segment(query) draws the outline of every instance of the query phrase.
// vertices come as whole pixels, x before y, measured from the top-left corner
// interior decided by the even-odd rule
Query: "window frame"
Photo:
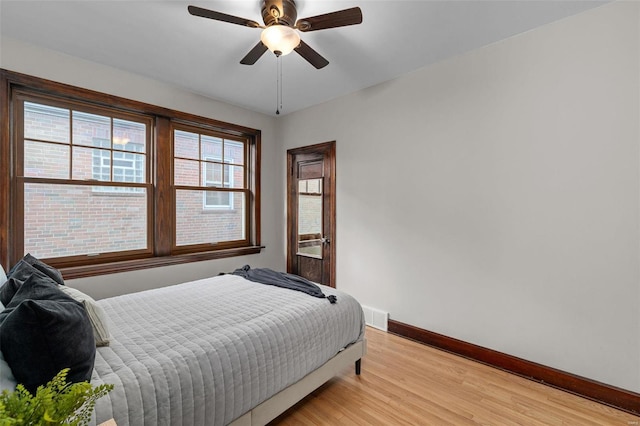
[[[151,223],[148,227],[148,251],[125,254],[118,252],[106,255],[93,256],[89,254],[74,257],[43,259],[60,270],[66,279],[129,271],[182,263],[259,253],[262,247],[260,240],[260,153],[261,131],[204,117],[47,80],[11,71],[0,69],[0,122],[8,124],[0,127],[0,204],[11,207],[0,209],[0,262],[8,269],[23,257],[24,232],[16,212],[22,210],[24,187],[16,175],[17,161],[21,161],[22,149],[15,123],[16,97],[19,94],[82,105],[97,111],[111,110],[123,115],[148,115],[152,123],[147,131],[151,132],[146,168],[149,174],[147,181],[152,188],[149,193],[147,214]],[[246,139],[248,144],[245,161],[247,185],[246,206],[246,240],[237,243],[203,247],[182,246],[177,251],[172,230],[176,221],[175,214],[172,176],[173,154],[171,126],[176,124],[204,128],[234,138]],[[113,183],[88,180],[85,185],[109,186]]]
[[[103,263],[120,260],[129,260],[153,255],[154,236],[152,230],[153,214],[153,194],[151,178],[151,160],[152,152],[151,137],[153,120],[146,115],[120,111],[106,107],[99,108],[91,104],[18,89],[13,94],[12,99],[13,119],[10,124],[14,129],[15,137],[11,144],[14,151],[12,173],[14,184],[11,189],[13,201],[11,211],[14,234],[13,246],[15,255],[19,254],[15,262],[24,255],[25,223],[24,204],[25,184],[87,186],[92,188],[99,187],[119,187],[132,189],[143,188],[147,191],[146,216],[146,248],[127,250],[115,252],[87,253],[83,255],[72,255],[44,259],[53,266],[60,267],[67,265],[82,265],[94,263]],[[149,145],[145,155],[147,159],[143,174],[144,183],[115,182],[112,175],[110,181],[101,181],[90,179],[74,179],[73,146],[83,149],[95,149],[96,146],[74,145],[71,139],[73,118],[73,112],[80,111],[100,115],[109,114],[111,120],[117,118],[137,121],[146,125],[145,141]],[[69,147],[69,173],[67,179],[20,176],[19,172],[24,170],[24,144],[20,142],[25,140],[24,126],[16,126],[16,123],[24,123],[24,106],[25,102],[41,104],[69,110],[70,138],[69,143],[51,142],[47,143]],[[36,142],[47,142],[42,139]]]
[[[244,193],[245,205],[250,205],[250,201],[253,194],[251,187],[252,181],[250,177],[251,144],[249,139],[240,135],[236,135],[220,132],[220,130],[197,124],[178,121],[172,121],[170,125],[172,162],[176,159],[194,161],[198,162],[199,177],[197,186],[193,185],[176,184],[172,176],[172,194],[175,200],[177,196],[177,191],[184,190],[227,192],[231,194],[238,192]],[[208,162],[202,157],[200,145],[198,159],[175,156],[174,143],[175,139],[174,135],[176,131],[197,134],[199,138],[206,136],[239,142],[245,144],[243,163],[245,184],[243,188],[206,187],[202,178],[202,164]],[[172,253],[176,254],[211,250],[212,243],[221,250],[239,245],[250,244],[251,238],[250,233],[252,224],[250,211],[248,207],[244,220],[245,238],[241,240],[225,241],[184,245],[177,245],[177,221],[174,220]],[[228,209],[210,209],[211,212],[233,212],[233,208]],[[224,149],[222,156],[224,160]]]

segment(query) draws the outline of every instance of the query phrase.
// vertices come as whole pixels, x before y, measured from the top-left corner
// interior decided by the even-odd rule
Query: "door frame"
[[[293,264],[297,251],[297,231],[298,225],[297,216],[297,182],[295,171],[296,157],[299,161],[306,156],[323,156],[323,172],[324,178],[323,195],[324,209],[328,209],[329,220],[331,224],[330,228],[328,249],[330,250],[330,279],[328,285],[335,288],[336,284],[336,141],[326,142],[287,150],[287,214],[286,218],[287,224],[287,272],[291,273],[293,269]]]

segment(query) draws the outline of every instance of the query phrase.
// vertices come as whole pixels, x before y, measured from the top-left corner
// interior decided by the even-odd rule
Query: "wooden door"
[[[287,260],[287,271],[301,276],[317,283],[335,287],[335,214],[336,210],[335,195],[335,141],[288,150],[287,209],[287,231],[288,237]]]

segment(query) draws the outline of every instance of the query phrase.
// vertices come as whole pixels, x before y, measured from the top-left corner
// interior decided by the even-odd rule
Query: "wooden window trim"
[[[82,266],[62,267],[60,269],[65,279],[71,279],[95,276],[139,270],[179,264],[219,259],[223,258],[256,254],[260,253],[264,246],[248,246],[248,247],[202,252],[165,256],[157,256],[148,258],[128,260],[123,260],[100,264]]]
[[[251,142],[247,137],[236,137],[209,128],[205,126],[172,121],[170,124],[172,164],[177,159],[197,162],[199,174],[198,185],[175,184],[172,177],[172,196],[176,197],[177,191],[209,191],[239,193],[243,193],[247,210],[244,227],[247,231],[244,239],[240,240],[219,242],[215,243],[216,249],[221,250],[236,247],[251,247],[251,219],[250,204],[252,182],[248,175],[251,168],[250,162],[252,161]],[[244,147],[243,165],[244,173],[243,179],[244,183],[244,188],[232,188],[203,186],[202,165],[208,161],[203,159],[201,137],[204,135],[242,143]],[[199,139],[198,159],[175,156],[174,137],[176,131],[180,131],[197,134]],[[173,228],[173,239],[174,243],[171,250],[172,254],[177,255],[195,252],[211,251],[212,243],[202,243],[183,245],[176,245],[177,237],[177,218]],[[224,150],[221,157],[224,159]]]
[[[16,190],[12,195],[12,199],[16,200],[9,209],[15,234],[10,255],[14,262],[21,258],[24,251],[24,193],[25,184],[35,184],[73,186],[90,186],[143,188],[147,191],[146,242],[146,248],[133,249],[116,252],[103,252],[96,256],[92,254],[76,254],[53,259],[43,259],[58,269],[70,265],[88,265],[153,256],[152,248],[154,236],[151,231],[153,222],[152,207],[153,184],[150,179],[151,173],[150,159],[153,158],[153,142],[151,136],[153,121],[148,114],[125,112],[106,107],[100,108],[82,101],[66,98],[59,95],[34,93],[19,87],[12,93],[11,100],[18,123],[24,121],[24,112],[23,107],[26,102],[47,104],[54,107],[69,110],[69,139],[67,143],[47,140],[40,141],[52,145],[69,147],[69,170],[66,178],[41,178],[29,176],[17,176],[17,172],[24,169],[24,145],[16,142],[25,140],[22,127],[15,129],[15,136],[11,142],[16,148],[13,160],[14,166],[12,176],[16,183]],[[144,172],[145,182],[137,183],[109,181],[95,181],[91,179],[74,179],[74,149],[94,149],[88,145],[78,145],[73,143],[73,127],[74,113],[80,111],[103,116],[108,115],[112,133],[114,119],[131,120],[145,125],[145,141],[146,149],[143,154],[145,158],[145,167]],[[110,147],[111,152],[116,151]],[[39,140],[28,138],[28,140]]]
[[[63,262],[51,261],[52,265],[60,268],[66,278],[76,278],[215,259],[259,253],[262,248],[260,240],[260,157],[261,134],[259,130],[98,92],[6,70],[0,68],[0,123],[7,123],[0,128],[0,205],[5,206],[24,202],[19,190],[12,196],[12,185],[16,185],[15,169],[17,152],[12,151],[13,109],[11,104],[17,93],[25,93],[85,104],[90,108],[116,110],[124,115],[131,113],[153,116],[148,157],[150,173],[150,182],[154,189],[150,195],[148,214],[154,217],[149,228],[150,240],[149,251],[131,252],[125,256],[105,255],[98,259],[67,259]],[[173,231],[175,221],[174,212],[174,189],[171,179],[161,177],[172,176],[173,159],[172,144],[160,141],[170,141],[172,123],[182,126],[190,126],[220,134],[227,139],[250,140],[245,154],[246,180],[247,226],[247,239],[238,244],[219,243],[213,251],[210,244],[175,251]],[[1,208],[0,213],[0,261],[7,269],[23,256],[12,242],[23,236],[23,231],[16,229],[10,208]]]

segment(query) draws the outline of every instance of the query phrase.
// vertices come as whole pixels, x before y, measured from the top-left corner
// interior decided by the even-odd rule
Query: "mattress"
[[[119,426],[133,425],[226,425],[283,389],[295,383],[333,357],[342,349],[363,338],[364,322],[362,308],[353,297],[328,287],[320,286],[326,295],[337,295],[337,304],[296,291],[255,283],[233,275],[223,275],[188,283],[105,299],[98,301],[107,314],[112,338],[110,346],[97,349],[92,384],[110,383],[115,385],[114,391],[97,401],[93,425],[114,418]]]

